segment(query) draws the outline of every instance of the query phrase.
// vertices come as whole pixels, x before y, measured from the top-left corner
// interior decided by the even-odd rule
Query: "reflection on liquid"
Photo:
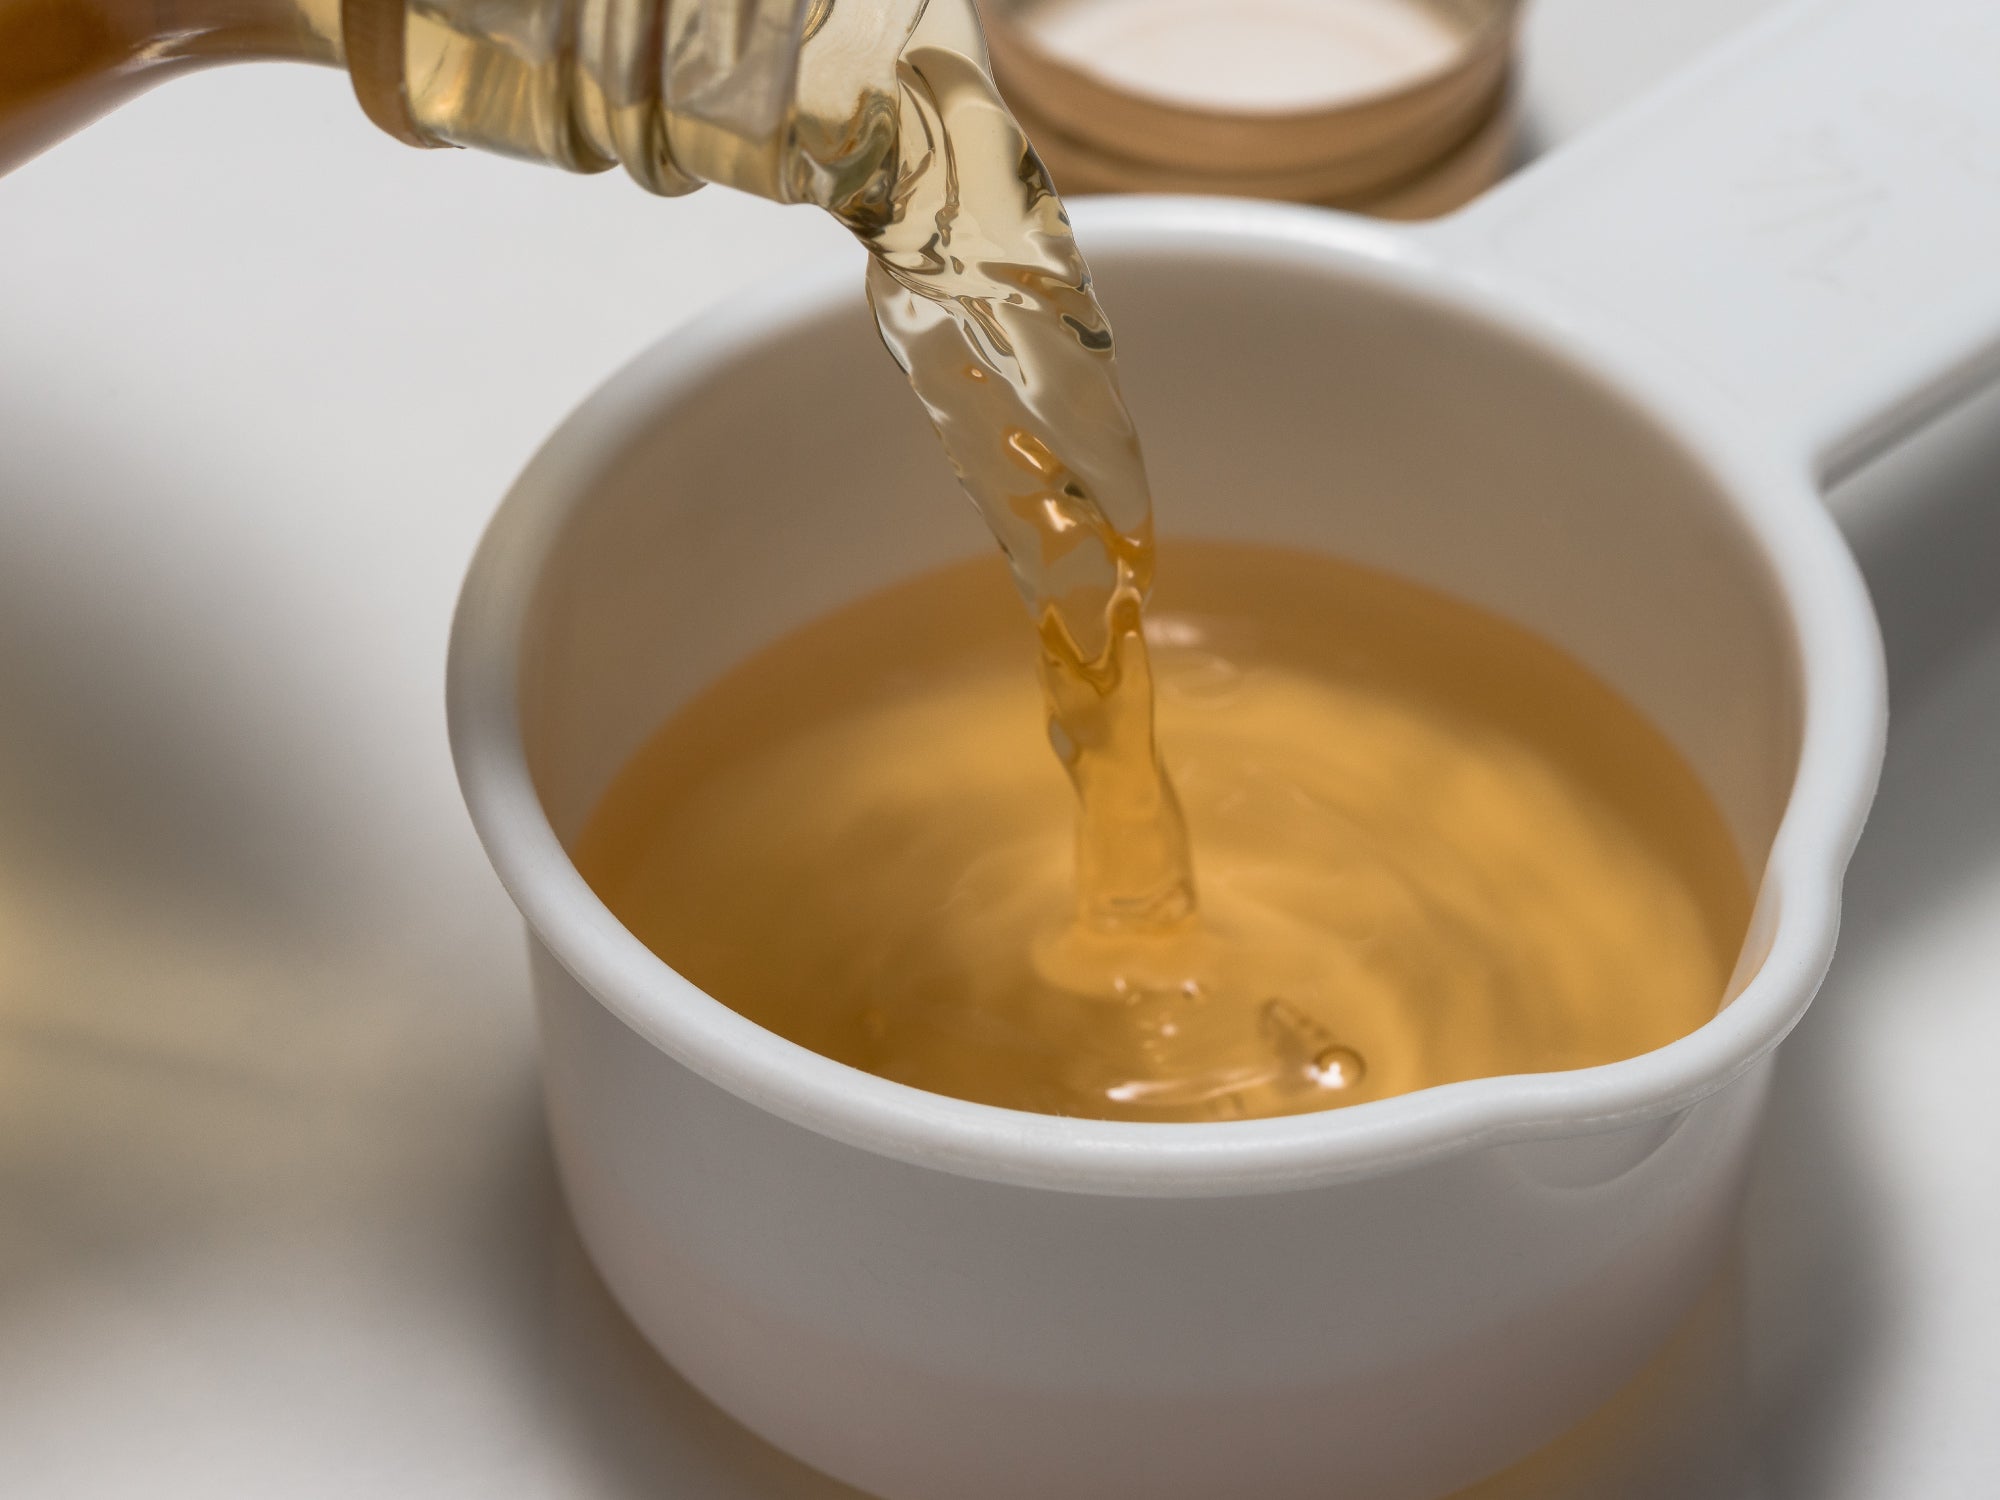
[[[688,980],[768,1029],[841,1062],[939,1094],[1050,1114],[1155,1121],[1262,1117],[1342,1106],[1463,1079],[1579,1067],[1646,1053],[1713,1016],[1749,910],[1743,870],[1719,815],[1672,746],[1621,698],[1546,641],[1413,584],[1307,552],[1178,540],[1168,545],[1152,666],[1167,757],[1195,842],[1204,918],[1134,936],[1074,922],[1070,809],[1059,774],[1037,747],[1034,689],[1019,664],[1021,624],[1002,569],[987,559],[956,564],[881,590],[778,641],[685,703],[621,771],[572,850],[579,869],[626,926]]]

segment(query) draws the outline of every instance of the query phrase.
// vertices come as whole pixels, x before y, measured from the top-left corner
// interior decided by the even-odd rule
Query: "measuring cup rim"
[[[1584,1134],[1683,1111],[1764,1058],[1804,1013],[1832,957],[1842,877],[1874,790],[1886,713],[1879,636],[1858,570],[1802,467],[1762,447],[1682,378],[1557,304],[1542,305],[1438,255],[1425,233],[1315,209],[1229,200],[1127,198],[1073,203],[1086,249],[1101,256],[1171,258],[1196,253],[1375,282],[1502,330],[1647,410],[1709,470],[1760,548],[1795,631],[1804,721],[1794,787],[1769,855],[1754,927],[1767,952],[1735,999],[1689,1036],[1635,1058],[1573,1071],[1476,1079],[1316,1114],[1212,1124],[1111,1122],[1036,1115],[939,1096],[850,1068],[775,1035],[697,989],[628,933],[579,876],[546,816],[529,774],[517,690],[523,632],[546,558],[615,455],[671,405],[699,391],[709,370],[859,298],[858,266],[846,257],[732,300],[654,345],[606,382],[556,430],[499,507],[471,565],[453,626],[448,669],[448,719],[455,762],[473,822],[503,883],[554,960],[646,1043],[751,1104],[807,1129],[896,1160],[987,1180],[1094,1194],[1175,1197],[1289,1190],[1379,1173],[1493,1144]]]

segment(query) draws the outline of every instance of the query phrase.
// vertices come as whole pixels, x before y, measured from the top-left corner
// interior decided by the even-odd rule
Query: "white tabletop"
[[[0,1495],[214,1500],[827,1497],[839,1493],[703,1406],[641,1345],[590,1277],[561,1212],[539,1115],[520,932],[462,813],[445,750],[440,671],[456,583],[486,515],[535,445],[595,381],[708,302],[838,242],[814,217],[712,192],[664,205],[617,179],[580,180],[462,153],[410,153],[365,126],[338,75],[249,67],[176,82],[0,182]],[[1888,783],[1852,879],[1847,934],[1834,978],[1787,1055],[1736,1274],[1648,1380],[1554,1459],[1480,1493],[1935,1500],[2000,1492],[2000,1099],[1991,1086],[2000,1022],[2000,401],[1989,401],[1841,496],[1886,615],[1898,693]],[[1769,0],[1542,0],[1530,24],[1527,100],[1539,140],[1558,142]]]

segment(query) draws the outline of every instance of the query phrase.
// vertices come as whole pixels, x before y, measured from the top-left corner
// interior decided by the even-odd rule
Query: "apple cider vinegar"
[[[1093,926],[1076,905],[1071,795],[1037,735],[1037,693],[1021,662],[1034,639],[995,564],[959,564],[878,593],[773,645],[679,711],[612,784],[575,851],[585,876],[630,929],[690,981],[779,1034],[851,1065],[939,1093],[1039,1112],[1131,1120],[1220,1120],[1311,1111],[1480,1076],[1576,1068],[1633,1056],[1682,1036],[1715,1014],[1748,919],[1749,889],[1726,828],[1692,773],[1648,721],[1570,658],[1527,632],[1434,592],[1324,557],[1272,549],[1181,542],[1165,548],[1160,597],[1146,618],[1163,766],[1179,790],[1201,895],[1199,911],[1142,931]]]

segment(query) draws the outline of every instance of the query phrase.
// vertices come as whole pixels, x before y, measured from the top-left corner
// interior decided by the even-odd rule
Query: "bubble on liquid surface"
[[[1359,1053],[1348,1047],[1336,1044],[1324,1047],[1314,1055],[1307,1067],[1308,1076],[1317,1087],[1328,1091],[1345,1091],[1359,1084],[1365,1073],[1365,1062]]]

